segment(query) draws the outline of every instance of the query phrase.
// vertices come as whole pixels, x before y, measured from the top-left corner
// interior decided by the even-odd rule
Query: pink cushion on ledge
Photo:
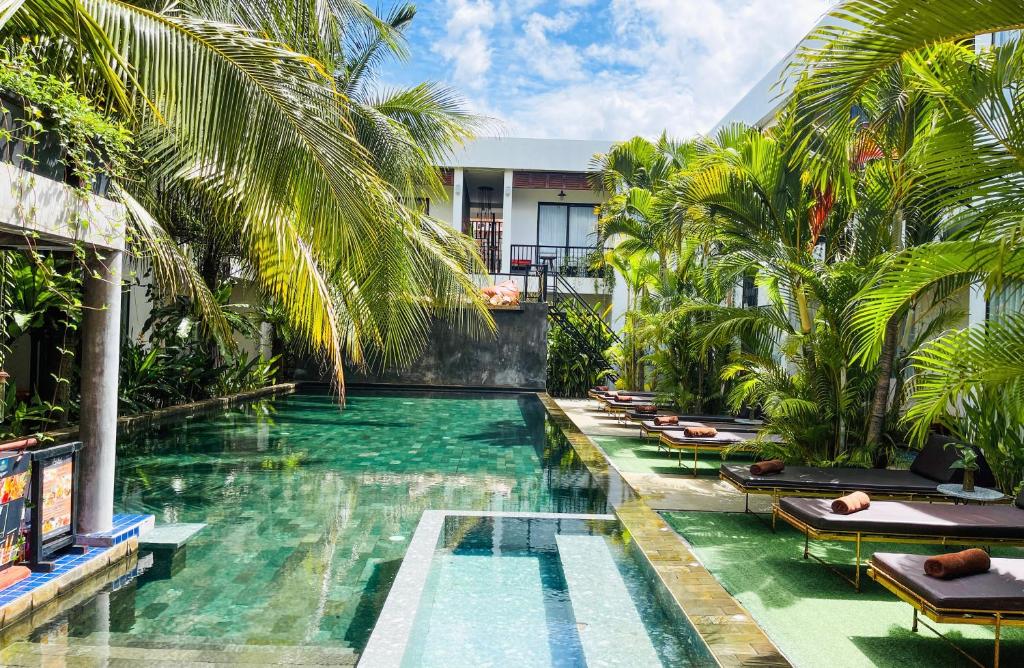
[[[26,566],[10,566],[0,572],[0,591],[7,588],[28,577],[32,573]]]

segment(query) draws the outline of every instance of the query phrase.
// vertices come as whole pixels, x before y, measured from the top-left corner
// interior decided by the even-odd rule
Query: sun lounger
[[[1012,505],[958,505],[920,501],[873,501],[866,509],[847,515],[836,514],[832,511],[830,499],[798,497],[783,497],[773,508],[773,518],[778,517],[805,534],[804,558],[811,557],[826,563],[809,552],[809,540],[846,541],[855,543],[856,572],[853,581],[846,577],[859,591],[862,542],[877,542],[981,546],[1004,545],[1024,545],[1024,510]]]
[[[1000,657],[1000,636],[1003,628],[1024,626],[1024,559],[992,558],[989,572],[948,580],[939,579],[924,574],[926,556],[894,553],[874,553],[869,562],[868,575],[899,598],[913,607],[912,630],[916,632],[919,622],[944,639],[938,631],[919,619],[919,612],[938,624],[957,624],[992,625],[995,633],[994,666],[998,668]],[[975,664],[983,664],[957,648]]]
[[[654,420],[654,416],[634,413],[627,414],[627,419],[639,425],[642,437],[658,437],[662,432],[681,429],[687,426],[709,426],[720,430],[755,431],[763,425],[763,421],[755,420],[750,420],[720,416],[708,416],[688,415],[676,416],[679,420],[678,424],[662,425],[657,425]]]
[[[618,396],[623,395],[633,397],[635,401],[636,399],[647,400],[653,400],[656,395],[652,392],[632,392],[623,390],[611,391],[603,393],[595,393],[590,396],[595,399],[600,403],[606,403],[615,400]]]
[[[766,476],[754,476],[746,466],[722,465],[719,476],[745,494],[771,494],[776,501],[782,496],[837,496],[855,491],[864,491],[874,498],[903,499],[926,498],[950,500],[935,489],[938,484],[962,482],[962,470],[948,468],[959,458],[956,450],[945,447],[952,439],[934,434],[923,449],[919,452],[908,470],[787,466],[784,471]],[[979,453],[979,463],[983,466],[975,475],[976,483],[981,486],[992,486],[995,481],[987,464]]]
[[[666,430],[659,435],[658,450],[674,451],[678,453],[678,465],[682,467],[682,454],[684,450],[693,452],[694,461],[692,472],[695,477],[697,474],[698,456],[699,452],[716,452],[723,455],[728,451],[746,451],[751,452],[757,450],[752,444],[757,435],[753,432],[720,431],[713,437],[688,437],[678,425],[675,430]],[[685,426],[702,426],[706,425],[683,425]]]

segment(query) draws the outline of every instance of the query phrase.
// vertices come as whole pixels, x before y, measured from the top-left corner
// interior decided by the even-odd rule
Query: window
[[[594,204],[563,204],[541,203],[538,207],[537,245],[542,246],[573,247],[595,247],[597,243],[597,217]]]

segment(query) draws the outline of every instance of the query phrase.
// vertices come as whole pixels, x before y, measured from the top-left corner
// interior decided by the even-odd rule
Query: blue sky
[[[410,61],[389,66],[381,73],[384,84],[409,84],[424,80],[441,81],[459,90],[473,110],[496,119],[501,133],[515,136],[602,139],[622,139],[635,134],[654,136],[664,129],[679,137],[706,131],[804,35],[828,9],[829,0],[564,0],[554,3],[537,0],[419,0],[417,17],[409,33]]]

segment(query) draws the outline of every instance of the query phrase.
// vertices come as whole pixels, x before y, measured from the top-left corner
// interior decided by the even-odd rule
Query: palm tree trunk
[[[886,325],[884,338],[879,361],[878,374],[865,441],[870,448],[877,445],[880,439],[888,410],[892,371],[897,347],[900,322],[900,317],[893,316]]]

